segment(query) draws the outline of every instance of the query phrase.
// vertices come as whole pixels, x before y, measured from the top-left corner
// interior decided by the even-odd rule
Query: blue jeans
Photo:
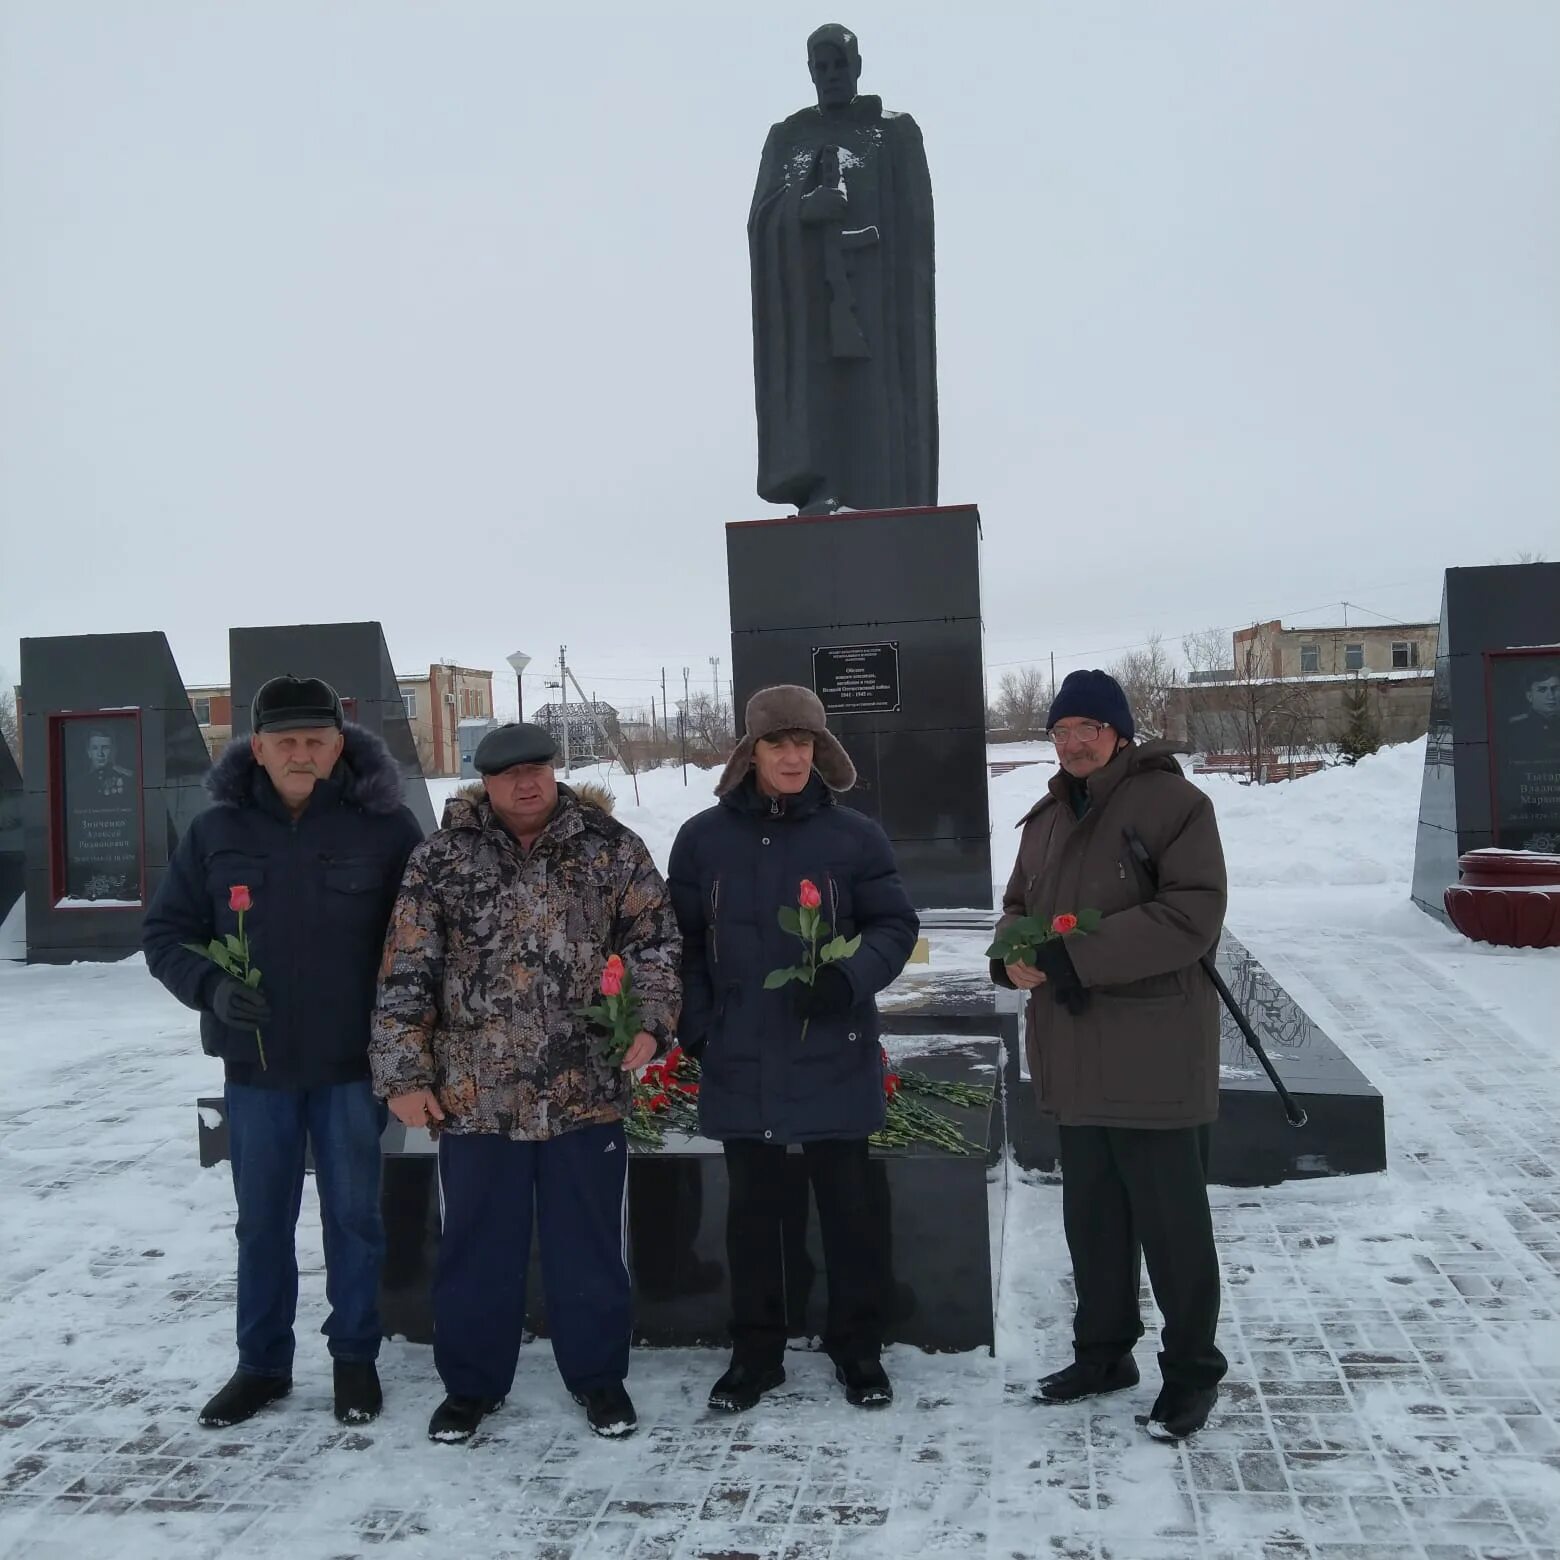
[[[237,1338],[240,1369],[262,1375],[290,1376],[295,1345],[293,1328],[299,1287],[295,1235],[304,1179],[306,1143],[312,1146],[322,1219],[327,1295],[331,1310],[322,1329],[336,1360],[373,1361],[380,1345],[378,1292],[385,1242],[380,1210],[380,1140],[387,1112],[364,1081],[307,1089],[274,1089],[228,1083],[225,1090],[232,1170],[238,1213]]]

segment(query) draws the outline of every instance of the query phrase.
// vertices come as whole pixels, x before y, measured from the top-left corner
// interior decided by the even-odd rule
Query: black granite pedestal
[[[119,959],[139,950],[143,916],[185,828],[208,803],[203,784],[210,765],[207,749],[165,636],[151,632],[24,639],[21,644],[21,690],[25,754],[24,821],[28,960],[48,963]]]
[[[937,1352],[994,1347],[994,1310],[1006,1207],[1006,1158],[998,1152],[1005,1133],[1004,1102],[998,1091],[989,1109],[977,1111],[935,1104],[982,1151],[965,1156],[919,1147],[872,1151],[874,1214],[885,1223],[891,1286],[884,1298],[888,1340]],[[660,1151],[634,1146],[630,1158],[628,1238],[636,1298],[635,1342],[647,1346],[723,1346],[728,1340],[729,1305],[725,1243],[726,1175],[720,1144],[670,1134]],[[386,1131],[382,1202],[388,1239],[380,1301],[386,1333],[425,1343],[432,1341],[431,1283],[439,1233],[437,1155],[427,1135],[392,1121]],[[788,1325],[794,1337],[821,1336],[826,1300],[822,1251],[801,1156],[793,1153],[786,1158],[788,1216],[785,1232]],[[998,1046],[972,1036],[918,1055],[896,1055],[896,1063],[938,1076],[995,1085],[1001,1081]],[[215,1097],[199,1101],[201,1163],[218,1163],[227,1153],[223,1100]],[[533,1249],[527,1288],[527,1326],[540,1337],[548,1331],[540,1264]]]
[[[266,680],[279,675],[320,678],[332,685],[343,700],[348,719],[383,739],[404,775],[406,801],[428,834],[436,827],[413,734],[380,623],[366,622],[235,628],[229,634],[233,708],[233,740],[242,740],[250,735],[250,710],[255,692]]]
[[[1450,569],[1446,570],[1414,867],[1412,898],[1421,908],[1445,921],[1444,893],[1458,882],[1458,858],[1467,851],[1495,847],[1552,853],[1560,850],[1560,716],[1553,703],[1560,676],[1560,562]]]
[[[23,793],[21,772],[4,738],[0,736],[0,933],[23,898],[25,890],[25,857],[23,823]],[[25,943],[21,944],[17,955],[8,951],[12,945],[6,933],[0,935],[0,959],[17,956],[25,951]]]
[[[1337,1046],[1238,941],[1226,931],[1219,949],[1218,966],[1284,1081],[1309,1117],[1304,1128],[1291,1127],[1268,1079],[1230,1016],[1222,1011],[1219,1116],[1213,1128],[1209,1179],[1212,1184],[1235,1186],[1270,1185],[1296,1179],[1379,1172],[1387,1168],[1383,1097]],[[1041,1115],[1029,1077],[1019,1080],[1016,1055],[1010,1072],[1010,1127],[1016,1160],[1022,1168],[1055,1169],[1058,1149],[1055,1123]]]
[[[739,718],[752,692],[775,683],[799,684],[816,690],[859,773],[858,785],[844,800],[884,825],[915,906],[985,908],[992,905],[979,566],[980,521],[976,507],[968,505],[928,509],[853,512],[732,524],[727,527],[734,698]]]

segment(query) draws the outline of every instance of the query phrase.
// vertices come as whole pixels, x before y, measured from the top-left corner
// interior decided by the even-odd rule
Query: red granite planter
[[[1445,889],[1444,903],[1452,924],[1470,939],[1510,947],[1560,947],[1560,855],[1484,848],[1459,857],[1460,884]]]

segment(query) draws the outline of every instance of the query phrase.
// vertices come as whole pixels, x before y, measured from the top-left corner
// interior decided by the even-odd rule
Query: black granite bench
[[[1270,1185],[1291,1179],[1384,1171],[1386,1164],[1383,1098],[1344,1053],[1233,935],[1226,931],[1219,950],[1218,965],[1287,1086],[1309,1115],[1305,1128],[1290,1127],[1271,1085],[1230,1016],[1222,1014],[1220,1116],[1212,1134],[1211,1182],[1231,1186]],[[1004,1043],[1008,1134],[1015,1161],[1022,1168],[1049,1171],[1057,1165],[1056,1125],[1041,1115],[1028,1076],[1021,1043],[1022,996],[990,985],[983,961],[962,955],[956,967],[901,983],[886,995],[883,1018],[888,1032],[915,1035],[954,1033],[999,1039]]]

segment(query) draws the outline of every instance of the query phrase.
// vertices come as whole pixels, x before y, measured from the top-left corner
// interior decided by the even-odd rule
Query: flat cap
[[[538,725],[527,723],[511,723],[500,727],[486,735],[476,749],[473,762],[478,772],[485,775],[496,774],[515,765],[549,761],[557,756],[559,746],[549,731]]]
[[[254,695],[251,708],[251,729],[255,732],[328,727],[343,728],[343,711],[339,696],[329,684],[319,679],[281,675],[265,682]]]

